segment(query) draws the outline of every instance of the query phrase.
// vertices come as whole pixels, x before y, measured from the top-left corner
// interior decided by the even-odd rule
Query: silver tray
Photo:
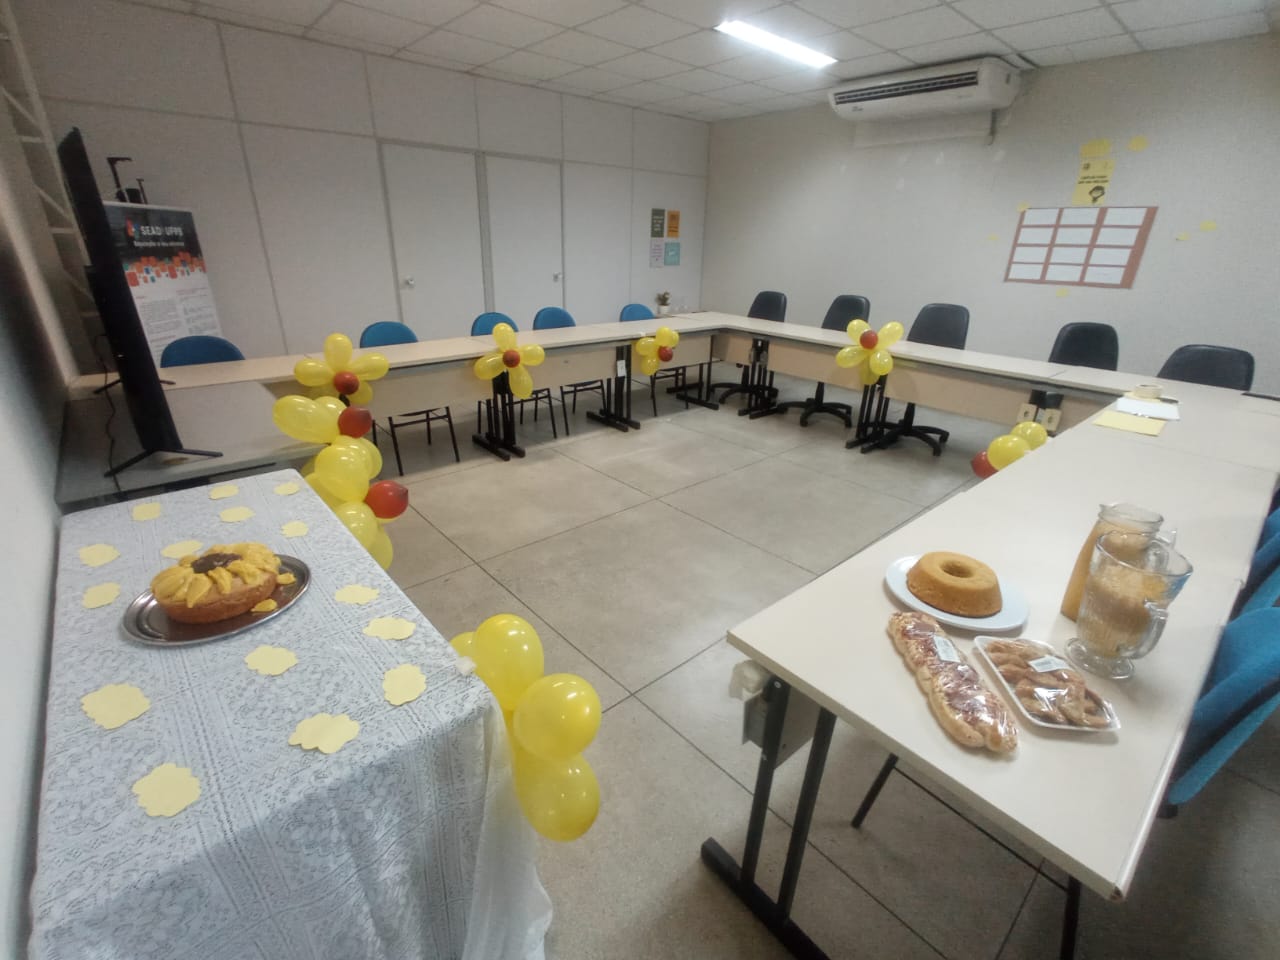
[[[278,585],[269,598],[276,600],[277,608],[265,613],[248,612],[226,620],[205,624],[190,624],[177,622],[169,619],[149,588],[130,603],[123,617],[123,627],[131,640],[145,645],[159,647],[185,647],[230,638],[270,620],[287,610],[307,589],[311,578],[308,566],[298,558],[285,555],[277,555],[280,562],[280,572],[294,574],[295,582],[287,585]]]

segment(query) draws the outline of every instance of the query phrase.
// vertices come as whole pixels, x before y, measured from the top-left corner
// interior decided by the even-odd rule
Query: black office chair
[[[858,295],[840,295],[834,298],[821,324],[822,329],[844,331],[853,319],[869,320],[870,302],[868,298]],[[789,401],[776,405],[779,412],[794,408],[803,409],[799,421],[802,426],[807,426],[809,418],[816,413],[827,413],[841,418],[847,428],[852,428],[852,405],[842,403],[826,402],[824,398],[825,384],[819,381],[813,397],[800,401]]]
[[[1118,336],[1115,329],[1110,324],[1089,322],[1076,322],[1066,324],[1060,329],[1049,356],[1049,362],[1116,371],[1118,367]]]
[[[960,304],[932,303],[924,306],[919,312],[906,337],[908,341],[958,349],[963,349],[966,342],[970,316],[968,309]],[[881,449],[893,444],[902,437],[913,437],[921,440],[930,446],[934,456],[940,456],[943,444],[949,439],[949,431],[936,427],[915,425],[915,403],[908,403],[901,419],[876,440],[862,447],[863,454],[872,449]]]
[[[1192,344],[1178,347],[1165,362],[1158,372],[1157,377],[1246,391],[1251,388],[1255,369],[1255,362],[1252,354],[1242,349],[1204,344]]]
[[[767,385],[750,383],[752,365],[740,365],[742,370],[741,383],[724,382],[711,384],[711,390],[725,389],[718,402],[722,405],[729,396],[739,392],[747,395],[749,402],[754,399],[760,399],[766,402],[778,393],[773,384],[773,374],[769,375]],[[777,291],[762,291],[756,295],[747,314],[749,318],[768,320],[781,323],[785,321],[787,298],[785,294]]]

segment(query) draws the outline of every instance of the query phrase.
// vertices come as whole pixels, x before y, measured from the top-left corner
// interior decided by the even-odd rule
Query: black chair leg
[[[851,822],[851,826],[855,829],[859,829],[864,820],[896,765],[898,758],[895,754],[890,754],[885,761],[860,805]]]
[[[452,447],[455,455],[455,462],[460,462],[460,457],[450,408],[446,405],[444,418],[449,430]]]
[[[549,389],[548,389],[545,395],[545,399],[548,404],[549,418],[553,432],[553,439],[558,438],[557,426],[555,421],[553,399]],[[535,402],[535,409],[537,405]],[[566,429],[567,432],[567,424]]]
[[[562,414],[563,414],[566,436],[570,436],[569,413],[569,408],[565,401],[565,388],[561,386],[560,390],[561,394]],[[576,393],[575,395],[575,413],[576,411]],[[554,411],[551,416],[554,417]]]
[[[404,473],[402,463],[395,422],[393,418],[389,418],[389,430],[392,439],[394,454],[397,466],[398,474],[402,477]]]
[[[654,417],[656,418],[658,414],[656,399],[656,377],[652,376],[650,378],[651,401]]]

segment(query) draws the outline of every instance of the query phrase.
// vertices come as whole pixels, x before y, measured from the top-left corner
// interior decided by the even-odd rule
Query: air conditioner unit
[[[837,115],[850,120],[878,120],[940,115],[1001,109],[1009,106],[1017,95],[1020,83],[1018,71],[1000,59],[988,57],[853,80],[828,92],[829,100]]]

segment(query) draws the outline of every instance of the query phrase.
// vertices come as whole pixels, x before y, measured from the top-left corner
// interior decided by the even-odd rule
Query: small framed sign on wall
[[[1059,285],[1073,285],[1128,289],[1132,287],[1156,213],[1157,207],[1047,207],[1022,210],[1006,269],[1005,281]]]

